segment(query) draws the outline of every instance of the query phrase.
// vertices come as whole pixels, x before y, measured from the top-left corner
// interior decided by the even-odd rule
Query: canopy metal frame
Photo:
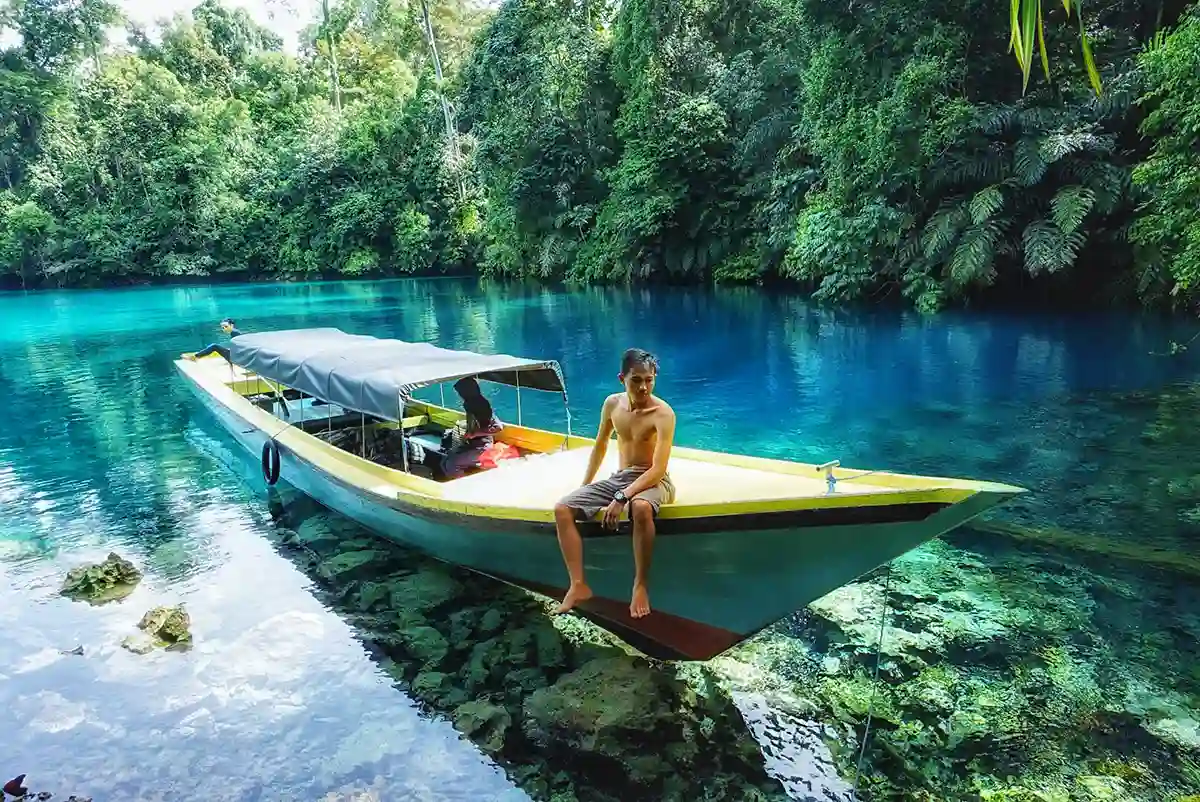
[[[565,380],[558,362],[446,349],[426,343],[416,343],[349,334],[335,328],[312,328],[245,334],[232,338],[230,368],[236,364],[270,381],[296,390],[300,394],[301,426],[304,420],[303,400],[306,396],[347,410],[360,412],[361,452],[365,458],[365,415],[398,422],[404,472],[409,470],[407,440],[403,424],[405,407],[417,390],[437,383],[442,407],[446,406],[444,383],[468,378],[516,387],[517,426],[523,426],[522,389],[561,392],[568,429],[561,448],[566,449],[572,436],[572,422]]]

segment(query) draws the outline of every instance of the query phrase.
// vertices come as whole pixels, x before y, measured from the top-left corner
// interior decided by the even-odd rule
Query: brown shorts
[[[627,468],[618,471],[607,478],[596,481],[578,488],[562,498],[559,503],[564,504],[573,509],[580,520],[593,518],[611,503],[616,492],[625,489],[647,470],[646,468]],[[644,500],[650,504],[654,515],[659,513],[661,505],[671,503],[675,497],[675,488],[668,473],[658,484],[639,493],[634,499]]]

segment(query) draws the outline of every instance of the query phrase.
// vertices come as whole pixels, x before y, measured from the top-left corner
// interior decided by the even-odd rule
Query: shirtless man
[[[658,366],[655,356],[639,348],[625,351],[619,376],[626,391],[609,396],[603,404],[600,425],[582,486],[560,500],[554,507],[558,538],[571,582],[570,588],[554,614],[562,614],[593,595],[584,578],[583,548],[576,518],[591,519],[603,508],[603,526],[615,530],[627,505],[633,525],[635,576],[629,615],[637,619],[650,613],[647,579],[655,533],[654,519],[661,505],[674,501],[675,490],[667,471],[676,422],[675,413],[668,404],[652,394]],[[618,436],[619,470],[606,479],[592,482],[604,459],[614,428]]]

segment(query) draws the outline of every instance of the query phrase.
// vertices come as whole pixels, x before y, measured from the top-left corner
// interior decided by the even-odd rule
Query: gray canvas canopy
[[[537,361],[505,355],[488,355],[442,348],[428,344],[350,334],[335,328],[313,328],[245,334],[233,337],[230,352],[232,362],[263,377],[344,408],[391,420],[398,420],[404,401],[418,388],[467,376],[517,387],[549,391],[565,390],[560,365],[555,361]]]

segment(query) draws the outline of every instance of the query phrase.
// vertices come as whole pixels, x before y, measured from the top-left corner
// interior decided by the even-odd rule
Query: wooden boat
[[[465,415],[444,405],[413,399],[413,392],[467,376],[538,392],[566,392],[558,362],[448,350],[425,344],[347,334],[337,329],[303,329],[247,334],[232,338],[231,364],[219,356],[175,361],[182,376],[235,439],[260,458],[269,484],[281,478],[324,505],[387,538],[415,547],[437,558],[556,599],[566,593],[567,577],[553,522],[553,504],[582,481],[593,440],[571,434],[561,434],[508,422],[496,439],[515,447],[521,456],[451,481],[438,481],[410,456],[440,446],[442,432],[462,421]],[[634,562],[628,530],[605,531],[596,520],[583,523],[586,571],[595,596],[575,610],[650,656],[666,659],[708,660],[823,595],[968,520],[1023,490],[989,482],[846,469],[835,462],[817,465],[676,447],[668,464],[678,496],[660,511],[650,582],[652,614],[635,620],[628,614]],[[388,457],[371,456],[367,444],[398,443]],[[598,476],[615,469],[615,446]]]

